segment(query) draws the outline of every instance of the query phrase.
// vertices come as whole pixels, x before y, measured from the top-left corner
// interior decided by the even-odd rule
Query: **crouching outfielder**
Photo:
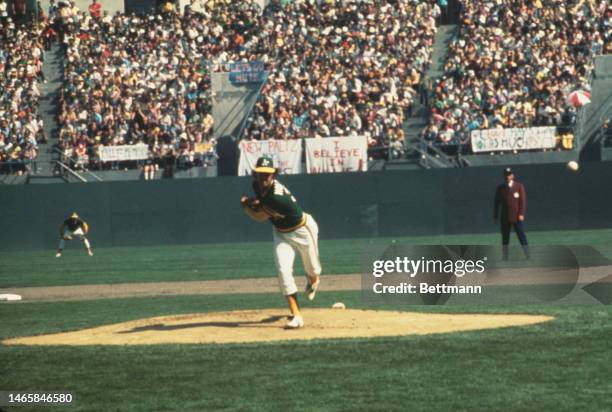
[[[293,274],[293,266],[296,250],[300,253],[306,273],[307,279],[306,293],[309,300],[313,300],[320,282],[321,267],[318,250],[318,227],[313,217],[302,211],[295,198],[286,187],[275,179],[277,172],[271,159],[267,157],[261,157],[257,161],[253,174],[254,178],[253,184],[254,198],[244,196],[239,200],[246,214],[258,223],[269,219],[273,226],[275,261],[278,272],[279,284],[281,291],[286,297],[292,317],[288,323],[286,328],[300,328],[304,326],[304,322],[300,312],[297,296],[297,288]]]
[[[59,229],[60,239],[58,250],[56,254],[57,258],[61,257],[66,241],[70,241],[75,237],[82,239],[89,256],[93,256],[93,251],[89,241],[85,235],[89,232],[89,227],[86,222],[79,218],[78,214],[75,211],[71,216],[62,223]]]

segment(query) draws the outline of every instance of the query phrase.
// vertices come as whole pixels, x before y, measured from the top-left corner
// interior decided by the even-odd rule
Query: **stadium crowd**
[[[46,140],[42,126],[42,121],[38,113],[40,91],[38,87],[40,81],[44,81],[44,75],[42,69],[44,54],[40,28],[32,23],[24,25],[17,25],[4,9],[0,7],[0,77],[0,169],[16,171],[20,174],[30,167],[31,161],[36,159],[38,152],[38,142]]]
[[[576,119],[575,107],[567,103],[568,92],[578,89],[588,89],[592,70],[592,55],[611,51],[611,23],[612,10],[607,0],[539,0],[517,1],[501,0],[489,2],[462,0],[459,33],[450,45],[444,76],[433,86],[430,124],[423,132],[424,140],[444,144],[457,144],[469,142],[469,131],[490,128],[516,128],[570,124]]]
[[[375,145],[403,139],[402,120],[410,110],[422,74],[428,65],[440,9],[435,1],[400,1],[394,4],[378,0],[373,2],[295,2],[281,7],[276,1],[262,13],[255,1],[207,3],[196,12],[176,13],[171,10],[162,15],[136,16],[120,15],[97,18],[86,12],[72,10],[61,15],[67,59],[60,101],[60,140],[63,150],[80,165],[97,162],[99,146],[144,143],[149,145],[153,157],[158,159],[173,154],[186,164],[196,161],[196,147],[214,147],[209,71],[228,70],[230,62],[263,60],[271,74],[243,137],[251,139],[282,139],[313,135],[328,136],[333,135],[368,134]]]
[[[1,20],[0,73],[1,78],[0,151],[5,158],[35,158],[37,139],[43,137],[40,117],[36,113],[39,80],[44,80],[41,68],[44,51],[59,34],[65,54],[64,83],[59,95],[59,146],[77,167],[100,165],[100,148],[143,143],[149,147],[148,167],[176,160],[179,167],[204,164],[214,156],[211,71],[227,71],[231,62],[264,61],[269,75],[241,137],[254,140],[336,136],[367,135],[371,147],[395,147],[399,153],[404,135],[402,125],[420,94],[431,108],[430,125],[421,133],[425,140],[444,144],[468,142],[470,130],[480,129],[555,125],[575,119],[575,109],[565,103],[568,91],[588,86],[592,54],[611,52],[611,8],[605,0],[498,0],[490,2],[462,0],[459,33],[450,45],[444,76],[432,86],[422,80],[430,62],[437,22],[446,11],[446,2],[435,0],[312,1],[274,2],[261,11],[255,0],[195,2],[183,12],[164,6],[159,14],[111,16],[94,0],[88,10],[79,10],[73,2],[50,3],[48,25],[17,27],[5,18]]]
[[[151,157],[157,162],[169,157],[177,158],[179,168],[203,163],[214,156],[213,121],[211,111],[210,68],[218,69],[229,61],[239,59],[243,37],[254,31],[259,8],[255,2],[220,3],[215,8],[204,8],[201,13],[190,12],[180,15],[171,9],[163,14],[143,16],[118,14],[112,17],[104,12],[97,18],[86,12],[77,12],[62,20],[63,41],[66,51],[67,62],[64,71],[64,85],[60,94],[60,144],[67,156],[72,156],[77,166],[99,162],[99,150],[101,146],[143,143],[149,146]]]
[[[423,74],[429,65],[436,28],[436,20],[442,12],[436,1],[402,1],[392,2],[376,0],[369,2],[330,1],[326,2],[294,2],[282,8],[271,9],[264,20],[261,37],[271,37],[276,67],[255,107],[250,124],[242,137],[250,139],[281,139],[318,136],[368,135],[371,146],[384,146],[403,139],[402,123],[405,116],[409,115]]]

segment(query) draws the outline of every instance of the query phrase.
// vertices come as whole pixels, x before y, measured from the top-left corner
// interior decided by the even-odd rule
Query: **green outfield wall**
[[[45,185],[0,185],[0,250],[13,250],[55,248],[57,242],[59,224],[71,211],[77,211],[91,226],[90,237],[96,247],[214,242],[234,242],[271,239],[271,225],[253,223],[242,213],[238,200],[242,193],[250,193],[250,178],[220,177],[198,179],[85,183]],[[292,191],[305,209],[314,215],[319,224],[321,238],[427,235],[495,232],[497,228],[493,221],[493,196],[496,185],[502,181],[501,168],[475,168],[313,175],[285,176],[280,178]],[[516,178],[527,186],[527,231],[612,228],[612,163],[602,163],[584,163],[578,173],[570,172],[561,164],[515,166]]]

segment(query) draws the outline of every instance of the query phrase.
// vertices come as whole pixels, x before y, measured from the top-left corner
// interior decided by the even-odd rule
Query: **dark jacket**
[[[495,219],[501,218],[501,220],[510,223],[514,223],[518,221],[518,216],[526,214],[526,197],[524,185],[514,180],[511,188],[507,183],[502,184],[497,187],[494,203],[494,215]]]

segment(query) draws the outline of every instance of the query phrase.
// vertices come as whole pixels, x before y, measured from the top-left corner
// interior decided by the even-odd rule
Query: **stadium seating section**
[[[204,3],[195,10],[161,9],[160,14],[96,16],[67,5],[42,14],[42,23],[17,25],[5,17],[0,20],[0,161],[35,159],[38,139],[43,139],[42,122],[37,112],[44,44],[48,46],[56,32],[65,55],[64,78],[58,100],[59,148],[75,167],[111,168],[119,164],[100,162],[101,146],[146,143],[150,154],[148,164],[161,164],[169,158],[183,168],[206,164],[214,158],[211,71],[227,71],[231,62],[262,61],[270,74],[239,138],[248,139],[291,139],[303,137],[367,135],[371,148],[400,147],[404,138],[404,121],[411,116],[414,101],[429,88],[428,125],[419,136],[429,144],[460,145],[468,143],[470,130],[548,125],[567,126],[564,144],[571,146],[571,126],[576,120],[576,109],[567,103],[568,93],[579,88],[589,89],[594,54],[611,52],[611,8],[605,0],[499,0],[495,1],[461,0],[458,31],[449,48],[443,76],[425,89],[424,76],[431,63],[434,39],[442,12],[437,0],[311,1],[272,1],[264,11],[253,1]]]
[[[40,95],[39,85],[44,79],[42,68],[44,52],[39,28],[33,24],[16,25],[12,18],[4,16],[0,18],[0,171],[22,173],[30,168],[31,163],[38,155],[38,142],[45,139],[42,122],[38,112],[39,99]]]

